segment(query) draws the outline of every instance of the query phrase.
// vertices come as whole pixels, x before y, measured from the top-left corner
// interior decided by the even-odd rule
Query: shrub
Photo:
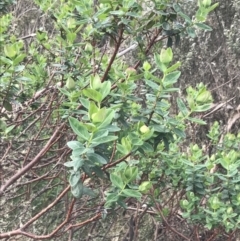
[[[188,148],[183,142],[188,139],[186,128],[190,122],[199,125],[207,124],[198,114],[211,109],[212,95],[202,83],[187,88],[185,97],[176,98],[177,113],[173,111],[174,102],[170,101],[174,93],[178,94],[177,82],[181,74],[180,70],[181,63],[174,60],[173,45],[177,46],[183,37],[195,37],[199,30],[212,30],[205,22],[207,16],[217,5],[200,1],[195,16],[189,17],[183,11],[180,4],[167,1],[151,1],[144,3],[133,1],[101,1],[95,6],[92,1],[60,1],[53,3],[47,0],[35,2],[48,15],[55,27],[52,35],[47,29],[39,28],[26,53],[23,40],[13,35],[9,36],[7,28],[11,20],[9,14],[1,17],[6,23],[1,29],[1,43],[6,43],[1,53],[1,89],[0,98],[3,104],[0,129],[4,146],[9,145],[3,152],[5,176],[8,181],[2,183],[0,193],[4,198],[3,205],[8,215],[3,222],[0,238],[18,235],[24,235],[36,239],[51,239],[61,235],[65,241],[67,233],[71,229],[72,240],[77,240],[77,229],[83,227],[88,228],[85,234],[90,232],[89,224],[101,218],[108,222],[115,211],[119,211],[119,206],[127,210],[132,207],[136,211],[134,219],[132,214],[131,222],[139,223],[143,215],[153,208],[152,213],[161,224],[177,236],[188,240],[205,235],[208,228],[211,238],[227,232],[231,237],[239,226],[239,180],[238,176],[240,136],[230,134],[220,137],[219,124],[215,123],[208,133],[211,143],[211,154],[190,139]],[[180,230],[173,227],[172,222],[180,216],[191,228]],[[13,219],[17,202],[24,206],[16,212],[20,218],[21,228],[15,230],[16,222],[8,226]],[[136,240],[138,236],[138,226],[133,233]],[[11,170],[9,162],[16,167],[17,171]],[[133,207],[129,206],[129,199],[134,203]],[[30,207],[32,211],[24,215]],[[195,234],[190,234],[193,227]]]

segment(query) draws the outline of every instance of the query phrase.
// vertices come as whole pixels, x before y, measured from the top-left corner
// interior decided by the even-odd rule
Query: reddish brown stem
[[[121,44],[123,36],[124,29],[122,26],[119,32],[119,37],[117,43],[116,43],[114,52],[111,58],[107,67],[103,76],[101,80],[101,82],[104,82],[105,81],[108,74],[115,59]]]

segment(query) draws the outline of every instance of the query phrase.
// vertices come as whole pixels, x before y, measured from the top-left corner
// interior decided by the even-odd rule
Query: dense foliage
[[[1,180],[1,219],[0,238],[22,235],[33,239],[66,240],[68,235],[69,240],[113,240],[113,236],[137,240],[160,240],[163,234],[170,240],[200,240],[200,236],[210,241],[227,235],[231,241],[239,227],[240,221],[240,179],[238,174],[240,161],[240,136],[228,133],[222,135],[219,125],[216,121],[205,136],[209,139],[208,146],[204,147],[189,138],[188,126],[206,125],[202,113],[210,110],[213,99],[210,92],[203,83],[188,87],[182,95],[177,83],[181,76],[181,63],[174,60],[174,50],[181,42],[182,38],[193,38],[201,31],[211,31],[211,27],[205,24],[208,14],[216,8],[218,4],[211,4],[211,0],[198,1],[195,16],[188,16],[181,6],[187,2],[178,3],[169,0],[143,1],[124,0],[120,1],[104,0],[94,1],[78,0],[66,1],[35,0],[36,4],[49,19],[49,29],[42,26],[35,34],[19,37],[12,33],[12,14],[6,14],[1,17],[0,40],[1,47],[0,114],[1,151],[2,155],[0,166]],[[121,215],[128,211],[129,219],[128,227],[122,234],[121,223],[112,227],[113,220]],[[154,229],[146,236],[140,231],[151,221],[144,219],[148,214],[157,223]]]

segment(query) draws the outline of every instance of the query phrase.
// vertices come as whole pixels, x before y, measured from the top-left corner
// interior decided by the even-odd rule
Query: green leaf
[[[17,125],[12,125],[8,127],[7,127],[4,132],[6,134],[7,134],[12,131],[15,127]]]
[[[197,106],[192,110],[195,112],[203,112],[208,110],[211,109],[211,102],[210,104],[206,104],[198,106]]]
[[[184,102],[179,98],[177,98],[177,104],[179,109],[185,117],[186,116],[189,114],[189,111]]]
[[[221,203],[218,197],[216,196],[214,196],[210,198],[209,201],[210,204],[212,209],[216,210],[216,209],[220,208]]]
[[[205,226],[208,230],[212,230],[213,223],[209,222],[205,224]]]
[[[82,105],[87,109],[89,109],[90,101],[87,99],[83,98],[79,98]],[[92,101],[92,103],[93,103],[93,102]]]
[[[110,11],[110,14],[114,15],[118,15],[121,16],[125,14],[125,12],[121,10],[117,10],[115,11]]]
[[[84,95],[93,100],[100,103],[103,99],[102,94],[99,92],[93,89],[84,89],[83,92]]]
[[[176,83],[181,74],[181,72],[179,71],[175,71],[173,72],[172,72],[164,76],[163,80],[163,84],[165,88],[166,87],[170,86],[175,83]]]
[[[121,139],[121,143],[123,146],[127,151],[128,154],[132,149],[132,144],[129,138],[128,137],[124,137]]]
[[[76,85],[76,84],[73,78],[72,77],[68,77],[66,81],[66,84],[65,85],[68,90],[74,90]]]
[[[122,145],[118,143],[117,146],[117,150],[121,153],[125,155],[129,153],[128,149],[126,148]]]
[[[17,72],[21,72],[25,69],[25,65],[19,65],[15,67],[14,71]]]
[[[181,159],[180,161],[185,164],[191,167],[194,167],[194,163],[192,163],[192,162],[187,160]]]
[[[176,34],[178,35],[175,35],[175,45],[176,47],[180,45],[180,43],[181,39],[180,34]]]
[[[79,157],[78,156],[75,160],[64,163],[64,166],[68,167],[72,167],[75,172],[79,171],[79,169],[83,166],[84,162],[84,160]]]
[[[85,161],[83,167],[82,165],[82,170],[90,177],[92,177],[93,172],[92,167],[93,169],[93,163],[90,163],[90,161]]]
[[[80,172],[72,172],[70,176],[69,181],[70,185],[73,186],[77,185],[80,179]]]
[[[0,130],[1,130],[5,131],[7,128],[7,126],[6,121],[1,118],[0,119]]]
[[[80,142],[76,141],[71,141],[67,143],[68,147],[72,149],[73,150],[72,153],[73,156],[79,156],[84,153],[86,153],[89,149],[84,147]]]
[[[161,62],[160,59],[160,55],[159,54],[155,54],[154,57],[154,59],[156,63],[158,68],[163,72],[165,72],[167,69],[166,65]]]
[[[4,52],[6,56],[10,58],[14,58],[17,54],[16,47],[13,45],[7,44],[9,45],[4,45]]]
[[[89,118],[91,119],[93,114],[97,113],[99,109],[93,101],[90,101],[89,104]]]
[[[178,12],[178,13],[186,22],[191,23],[192,23],[192,21],[188,16],[181,12]]]
[[[3,56],[0,56],[0,62],[1,60],[0,64],[2,65],[4,63],[8,65],[13,65],[13,61],[12,61],[9,59]],[[2,64],[2,62],[3,62],[3,63]]]
[[[88,140],[90,136],[86,128],[76,119],[72,117],[69,117],[69,122],[71,127],[75,134],[82,138],[82,139],[87,140]]]
[[[46,32],[42,32],[38,31],[36,35],[37,39],[40,41],[47,39],[47,33]]]
[[[192,27],[188,27],[187,30],[188,35],[192,38],[195,38],[196,36],[195,29]]]
[[[62,88],[58,88],[60,92],[67,96],[70,96],[72,94],[66,90],[67,89]]]
[[[127,197],[133,197],[139,199],[141,198],[142,194],[138,191],[130,189],[125,189],[121,192]]]
[[[164,30],[170,30],[171,28],[170,24],[167,22],[163,22],[162,27]]]
[[[107,136],[105,137],[99,137],[92,140],[92,143],[101,144],[116,140],[117,139],[119,138],[116,136]]]
[[[32,81],[32,79],[27,77],[22,76],[22,77],[15,78],[17,79],[15,80],[22,81],[26,81],[24,82],[28,81]]]
[[[135,140],[131,140],[131,141],[134,146],[138,146],[143,144],[142,140],[145,141],[149,139],[153,136],[154,130],[154,128],[151,128],[149,131],[141,135],[141,139],[139,138],[135,138]]]
[[[159,58],[161,63],[168,65],[172,60],[173,56],[172,50],[169,46],[167,49],[161,49],[161,52]],[[168,39],[168,43],[169,41],[170,36]]]
[[[212,101],[213,99],[210,91],[206,90],[206,88],[201,88],[201,89],[197,95],[196,98],[197,105],[198,103],[199,105],[212,103]]]
[[[96,90],[100,89],[102,85],[101,80],[98,74],[97,74],[91,78],[90,83],[90,87],[95,90]]]
[[[97,195],[94,191],[89,188],[85,186],[83,186],[83,190],[82,191],[83,195],[85,195],[89,196],[93,198],[95,198]]]
[[[104,137],[108,135],[109,131],[106,129],[102,129],[100,130],[96,130],[98,131],[94,132],[93,137],[93,139],[96,138]]]
[[[94,112],[91,116],[93,123],[99,123],[103,122],[106,117],[106,113],[107,113],[106,107],[105,107],[101,109],[99,109],[95,114]]]
[[[111,207],[112,204],[116,202],[118,202],[116,201],[120,198],[119,197],[116,193],[110,193],[112,194],[107,194],[107,199],[106,197],[107,200],[105,204],[105,207]]]
[[[202,125],[206,125],[207,123],[206,122],[202,120],[197,118],[188,117],[186,118],[192,122]]]
[[[11,103],[5,100],[3,103],[3,107],[8,111],[12,111],[12,107]]]
[[[196,26],[201,29],[209,31],[212,31],[212,28],[209,26],[205,24],[201,23],[195,23]]]
[[[72,32],[68,32],[66,35],[67,39],[70,43],[73,43],[75,40],[77,36],[76,33]]]
[[[146,153],[150,153],[154,152],[153,146],[146,142],[141,146],[141,149]]]
[[[76,28],[76,20],[73,18],[69,18],[67,21],[67,27],[68,29],[72,29]]]
[[[115,115],[115,111],[110,109],[108,109],[104,120],[99,126],[99,128],[103,128],[109,125],[112,121]]]
[[[111,82],[109,81],[105,81],[102,85],[99,91],[100,91],[101,95],[102,95],[102,99],[104,99],[108,94],[109,96],[109,94],[111,90]]]
[[[208,13],[212,11],[217,7],[218,7],[219,3],[216,3],[211,6],[207,8],[207,11]]]
[[[170,132],[169,131],[165,126],[157,124],[153,124],[155,125],[151,125],[155,128],[153,129],[157,132],[164,133]]]
[[[186,138],[186,135],[184,131],[178,128],[174,128],[173,130],[176,135],[182,138]]]
[[[72,156],[70,157],[74,157],[72,158],[77,157],[78,157],[83,154],[91,150],[92,149],[87,148],[83,147],[85,148],[79,148],[72,151]]]
[[[195,102],[193,97],[189,95],[187,97],[188,106],[190,107],[191,111],[193,111],[195,107]]]
[[[121,200],[117,200],[117,204],[123,208],[126,209],[129,207],[125,204],[125,202]]]
[[[182,10],[182,9],[178,3],[174,3],[173,6],[174,10],[177,12],[181,12]]]
[[[159,89],[159,85],[154,82],[150,80],[145,80],[146,84],[152,88],[154,90],[158,90]]]
[[[138,168],[134,166],[135,167],[127,166],[125,170],[124,171],[124,177],[126,178],[127,182],[128,183],[136,179],[136,178],[138,174]]]
[[[20,54],[14,59],[13,64],[14,65],[16,66],[17,65],[21,62],[23,61],[23,60],[26,56],[26,54]]]
[[[98,163],[102,165],[106,164],[107,162],[103,157],[95,153],[87,153],[87,155],[88,159],[94,163]]]
[[[172,72],[177,69],[181,66],[181,62],[178,61],[178,62],[173,65],[166,70],[165,73],[166,74]]]
[[[81,198],[84,193],[83,192],[83,184],[80,180],[76,185],[72,186],[71,187],[71,191],[74,197],[77,198]]]
[[[70,149],[75,150],[79,148],[85,148],[82,143],[81,143],[77,141],[69,141],[67,144],[69,148],[72,148]]]
[[[99,177],[102,179],[105,178],[105,175],[101,168],[102,167],[96,166],[95,166],[91,168],[94,173]]]
[[[149,71],[151,68],[151,66],[148,61],[145,61],[143,64],[143,68],[145,71]]]
[[[110,179],[113,185],[121,189],[123,189],[125,185],[124,184],[121,177],[113,173],[110,174]]]
[[[107,125],[106,127],[104,126],[109,132],[116,132],[122,130],[120,128],[115,125]],[[101,125],[100,127],[102,127]]]
[[[143,181],[139,187],[139,190],[140,192],[145,194],[146,193],[152,188],[152,182],[148,181],[144,181],[144,183]]]

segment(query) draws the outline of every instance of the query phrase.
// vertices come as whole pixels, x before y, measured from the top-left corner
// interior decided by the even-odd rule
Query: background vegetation
[[[0,50],[1,71],[0,76],[0,114],[0,153],[0,197],[0,239],[11,240],[205,240],[238,240],[240,191],[239,167],[240,157],[239,110],[239,60],[240,48],[238,38],[239,1],[221,1],[214,3],[208,0],[198,1],[107,1],[35,1],[6,1],[1,3]]]

